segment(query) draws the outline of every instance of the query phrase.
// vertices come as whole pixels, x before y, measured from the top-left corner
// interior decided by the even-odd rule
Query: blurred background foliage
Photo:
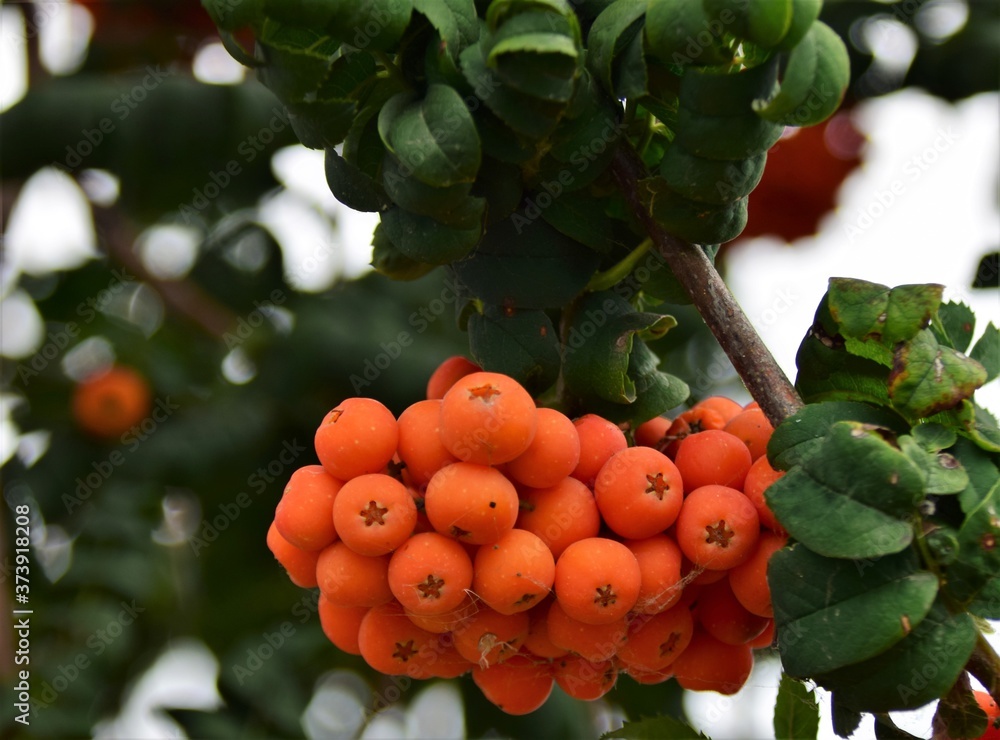
[[[0,379],[5,410],[3,482],[6,505],[32,506],[31,665],[36,708],[29,733],[40,737],[126,733],[129,705],[142,675],[170,648],[189,638],[218,661],[200,698],[177,702],[171,716],[194,737],[293,737],[303,734],[302,718],[320,676],[337,667],[356,670],[376,692],[391,685],[327,643],[315,614],[315,595],[292,586],[263,542],[286,479],[297,466],[315,463],[311,434],[326,410],[348,395],[378,396],[397,414],[422,395],[431,370],[447,355],[467,353],[467,338],[456,328],[454,299],[440,270],[410,283],[391,283],[374,272],[352,269],[343,254],[351,234],[342,211],[314,203],[280,176],[271,155],[295,142],[276,100],[253,78],[211,76],[222,49],[198,0],[91,0],[57,10],[48,2],[3,5],[3,43],[16,44],[26,63],[27,88],[21,100],[0,115],[4,250],[1,276],[6,328],[32,326],[36,336],[19,348],[5,342]],[[998,88],[1000,12],[994,2],[826,0],[823,18],[850,42],[853,81],[847,105],[911,85],[951,101]],[[858,134],[847,131],[778,147],[756,199],[749,233],[776,233],[790,241],[815,229],[846,174],[861,161]],[[88,198],[82,223],[93,228],[80,255],[46,266],[41,243],[15,250],[8,239],[24,185],[46,167],[53,184],[54,168],[78,183]],[[131,366],[146,379],[154,402],[135,433],[106,440],[84,433],[69,412],[76,383],[112,364]],[[460,681],[468,735],[575,737],[592,735],[613,716],[560,695],[528,719],[505,717]],[[698,396],[740,393],[738,382],[690,307],[669,307],[681,325],[656,345],[668,371],[686,379]],[[9,616],[13,594],[12,511],[0,511],[0,674],[6,685],[14,680]],[[265,211],[277,202],[324,225],[328,240],[297,262]],[[673,684],[643,688],[629,680],[607,698],[628,717],[682,711]],[[77,30],[61,67],[45,63],[46,24],[69,23]],[[15,728],[12,705],[0,708],[5,726]],[[402,331],[415,341],[408,348],[396,346]],[[780,165],[781,147],[796,167]],[[814,177],[800,179],[804,159]]]

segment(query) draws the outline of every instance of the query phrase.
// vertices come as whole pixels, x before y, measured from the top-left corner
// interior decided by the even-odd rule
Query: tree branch
[[[704,251],[669,234],[651,214],[639,195],[639,181],[647,177],[644,165],[630,145],[622,144],[616,151],[612,164],[612,172],[633,214],[643,225],[652,241],[682,285],[743,381],[747,389],[774,426],[803,406],[795,389],[764,344]]]

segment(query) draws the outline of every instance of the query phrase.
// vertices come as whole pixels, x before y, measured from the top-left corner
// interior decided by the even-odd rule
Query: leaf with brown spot
[[[900,345],[895,352],[892,369],[888,381],[889,395],[895,408],[911,418],[922,418],[952,408],[973,395],[974,391],[986,382],[987,372],[980,363],[955,350],[939,344],[930,330],[923,330],[910,340]]]

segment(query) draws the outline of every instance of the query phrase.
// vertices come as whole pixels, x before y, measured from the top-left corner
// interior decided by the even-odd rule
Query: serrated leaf
[[[988,721],[986,714],[979,706],[974,693],[968,685],[964,686],[957,682],[939,703],[935,716],[935,727],[939,724],[947,729],[947,736],[951,738],[979,738],[987,731]]]
[[[327,183],[332,193],[339,201],[353,210],[365,212],[378,212],[390,204],[382,191],[370,177],[353,164],[347,161],[332,148],[327,148],[325,154],[325,171]]]
[[[930,330],[922,330],[911,339],[899,346],[895,352],[893,369],[889,376],[888,391],[894,407],[912,417],[926,417],[943,410],[952,408],[971,396],[976,389],[986,382],[986,371],[980,363],[950,348],[939,344]]]
[[[955,562],[950,565],[948,571],[957,583],[949,584],[952,592],[957,594],[961,602],[968,600],[989,581],[998,577],[1000,572],[1000,483],[999,477],[974,508],[966,512],[965,519],[958,531],[958,554]]]
[[[653,718],[646,718],[632,722],[624,722],[622,728],[604,733],[599,740],[613,740],[617,739],[638,740],[708,740],[707,737],[682,721],[668,715],[661,715]]]
[[[976,322],[975,316],[971,309],[966,304],[949,301],[940,305],[937,315],[938,320],[931,326],[939,336],[939,341],[961,352],[966,352],[971,342]]]
[[[885,428],[900,433],[905,432],[908,426],[904,420],[889,409],[851,401],[833,401],[806,405],[785,419],[773,432],[768,444],[768,458],[774,466],[780,469],[786,469],[812,455],[835,424],[842,421],[852,421]]]
[[[332,36],[319,31],[280,24],[269,19],[265,22],[258,42],[263,58],[263,64],[259,69],[260,80],[285,103],[296,102],[312,102],[314,95],[326,80],[341,42]]]
[[[420,101],[407,98],[392,99],[406,103],[390,101],[380,115],[379,130],[387,147],[412,171],[414,177],[435,188],[474,182],[481,160],[481,146],[475,124],[463,99],[453,87],[441,84],[431,84]]]
[[[991,322],[986,328],[983,334],[973,347],[969,355],[974,360],[980,363],[986,371],[986,382],[993,380],[1000,374],[1000,330]]]
[[[920,623],[915,625],[906,637],[875,657],[813,678],[821,685],[833,691],[840,698],[859,710],[871,712],[883,712],[917,708],[941,696],[953,685],[965,666],[974,646],[978,632],[968,614],[952,614],[938,601]]]
[[[920,623],[931,608],[938,588],[937,578],[930,572],[920,570],[916,555],[910,551],[863,563],[825,558],[796,543],[792,547],[774,553],[769,564],[768,573],[780,654],[785,672],[794,677],[812,677],[877,656],[901,640]],[[850,706],[865,709],[852,700]]]
[[[543,391],[554,383],[559,374],[560,358],[557,332],[547,314],[540,310],[520,310],[508,311],[496,306],[486,306],[482,314],[475,314],[470,317],[468,328],[470,348],[473,359],[485,370],[509,375],[526,387],[533,394]]]
[[[900,341],[910,339],[927,326],[940,305],[943,286],[935,284],[903,285],[894,288],[861,280],[842,278],[831,278],[829,282],[828,303],[830,314],[837,325],[842,336],[860,339],[877,339],[890,348]]]
[[[819,725],[819,708],[815,694],[801,682],[783,673],[780,680],[774,712],[773,723],[776,740],[807,740],[817,737]]]

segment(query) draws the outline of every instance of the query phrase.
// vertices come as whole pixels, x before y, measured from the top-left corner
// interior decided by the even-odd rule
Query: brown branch
[[[704,251],[669,234],[648,210],[639,193],[639,182],[647,177],[644,165],[630,146],[623,144],[618,148],[612,161],[612,171],[633,214],[642,224],[728,357],[750,393],[772,424],[776,425],[803,405],[796,391],[759,336]]]

